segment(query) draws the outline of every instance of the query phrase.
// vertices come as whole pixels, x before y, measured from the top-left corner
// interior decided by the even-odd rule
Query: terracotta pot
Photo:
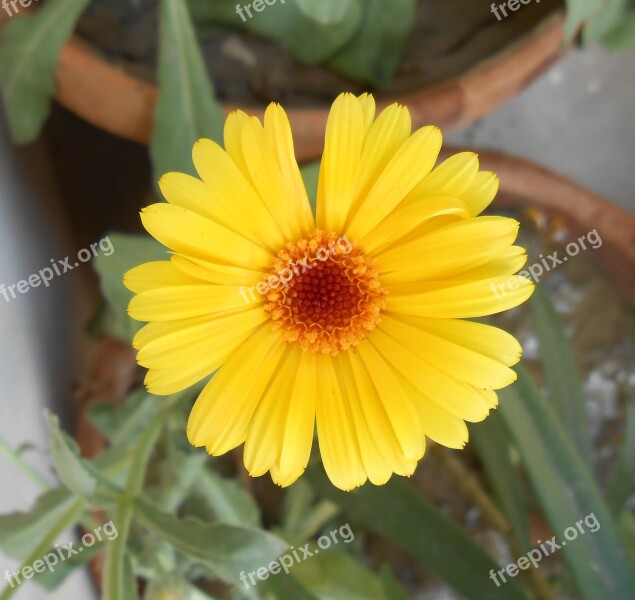
[[[397,101],[410,107],[415,128],[427,124],[435,124],[448,131],[470,124],[512,98],[543,72],[562,55],[564,13],[556,11],[528,34],[466,72],[441,84],[383,100],[381,106]],[[157,97],[157,86],[137,78],[102,58],[97,51],[74,36],[61,50],[56,77],[55,99],[65,107],[92,124],[118,136],[144,144],[148,143],[152,136],[154,109]],[[314,159],[321,155],[328,106],[314,109],[289,109],[289,115],[294,130],[297,157],[302,162]],[[257,106],[247,109],[254,114],[262,114],[263,107]],[[237,107],[226,103],[223,107],[227,113]]]
[[[573,236],[586,233],[597,228],[603,238],[603,245],[595,252],[605,271],[635,307],[635,217],[609,202],[567,179],[523,160],[491,152],[478,152],[482,168],[495,171],[501,178],[501,190],[493,206],[506,207],[534,207],[563,219]],[[76,432],[77,439],[83,455],[89,457],[95,456],[105,449],[106,443],[87,420],[86,411],[93,404],[106,401],[120,403],[138,378],[134,352],[129,345],[106,338],[99,342],[89,371],[83,384],[78,386],[79,413]],[[98,557],[91,562],[91,571],[97,583],[101,580],[102,558]],[[449,148],[443,151],[444,156],[455,154],[458,150]]]

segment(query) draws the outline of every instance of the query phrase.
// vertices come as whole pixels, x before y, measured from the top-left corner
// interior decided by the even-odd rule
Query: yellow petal
[[[310,457],[315,427],[318,383],[317,363],[315,354],[294,348],[295,353],[299,354],[299,363],[295,373],[295,381],[289,397],[289,403],[283,424],[281,452],[277,462],[277,467],[274,478],[274,482],[284,487],[293,483],[305,471]]]
[[[257,330],[229,356],[198,398],[190,414],[187,431],[189,441],[195,446],[205,446],[210,454],[219,455],[241,444],[245,439],[249,424],[258,405],[267,387],[277,370],[285,348],[278,335],[270,330],[266,325]]]
[[[316,354],[317,369],[320,375],[319,388],[316,407],[316,417],[319,445],[323,463],[326,472],[333,484],[344,491],[348,491],[363,484],[367,478],[361,458],[360,451],[355,434],[355,427],[350,409],[345,397],[345,391],[338,380],[331,357],[323,354]]]
[[[385,426],[385,417],[384,410],[371,382],[366,376],[368,383],[365,389],[370,388],[370,394],[361,396],[361,390],[355,383],[355,378],[349,358],[353,353],[343,353],[333,358],[342,383],[346,390],[345,397],[350,408],[352,420],[363,466],[370,481],[376,485],[383,485],[389,480],[393,472],[389,462],[395,462],[400,463],[398,467],[407,468],[406,463],[393,431]],[[388,435],[391,439],[389,453],[397,458],[384,458],[379,449],[386,444],[375,440]],[[365,414],[378,408],[381,414],[380,419],[380,430],[376,429],[377,419],[369,419],[375,428],[371,431]],[[364,369],[360,362],[360,369]],[[371,402],[374,406],[368,407]]]
[[[241,171],[245,177],[249,177],[242,149],[242,128],[248,122],[250,117],[244,112],[240,110],[235,110],[229,114],[226,120],[224,128],[224,142],[225,150],[236,165]]]
[[[376,257],[376,265],[384,284],[400,283],[425,279],[431,280],[439,278],[447,279],[486,263],[512,244],[517,236],[519,224],[516,220],[500,217],[481,217],[460,221],[446,226],[409,243],[396,245]]]
[[[230,265],[215,263],[193,257],[180,254],[176,254],[171,257],[172,264],[181,272],[194,278],[212,283],[235,285],[254,285],[263,279],[263,272]]]
[[[388,336],[379,329],[375,329],[368,338],[369,342],[373,345],[387,363],[389,372],[396,371],[414,386],[419,394],[426,400],[435,402],[445,410],[466,421],[475,422],[481,421],[487,416],[489,409],[485,402],[474,388],[435,368],[432,364],[416,355],[403,344]]]
[[[498,191],[499,185],[499,179],[493,172],[480,171],[476,176],[468,188],[461,194],[461,198],[468,207],[471,216],[475,216],[479,214],[488,207],[495,197]]]
[[[189,255],[204,260],[225,264],[266,270],[272,265],[273,257],[270,253],[236,233],[187,209],[169,204],[154,204],[142,210],[141,218],[145,228],[159,242],[178,253]]]
[[[222,206],[231,217],[241,225],[241,230],[252,241],[256,241],[265,248],[276,251],[286,242],[282,229],[246,177],[229,155],[217,143],[207,139],[199,139],[194,146],[192,154],[195,167],[200,176],[217,203]],[[248,165],[252,158],[251,154],[245,156],[245,161]]]
[[[349,218],[357,211],[367,195],[388,165],[393,157],[408,139],[411,133],[411,117],[407,108],[397,104],[393,104],[384,109],[370,128],[364,142],[360,162],[360,170],[354,190],[353,197],[348,217]]]
[[[276,149],[265,133],[263,126],[256,117],[252,117],[243,127],[241,137],[243,151],[250,182],[273,217],[286,240],[296,239],[302,236],[303,232],[300,226],[301,220],[304,221],[306,214],[302,208],[308,206],[308,199],[304,204],[292,195],[292,191],[286,187],[287,182],[280,175],[280,167],[277,161]]]
[[[279,104],[271,103],[265,113],[264,128],[273,156],[276,160],[278,169],[278,175],[287,198],[292,206],[291,211],[298,219],[303,235],[309,235],[313,231],[315,224],[305,185],[296,160],[291,127],[287,115]]]
[[[248,300],[244,290],[239,286],[228,285],[198,284],[163,287],[142,292],[136,295],[131,301],[128,308],[129,315],[134,319],[142,321],[170,321],[204,315],[245,309]],[[259,297],[255,301],[262,302],[264,297]]]
[[[463,202],[458,199],[444,196],[430,198],[399,207],[365,237],[360,243],[360,247],[365,253],[376,255],[387,247],[405,241],[404,237],[421,225],[433,219],[446,215],[451,215],[457,220],[466,219],[469,215]]]
[[[516,380],[516,373],[503,364],[487,356],[445,339],[442,335],[436,335],[386,315],[378,327],[383,332],[394,339],[399,341],[414,354],[427,361],[434,367],[459,380],[477,387],[502,388]]]
[[[505,331],[496,327],[480,323],[455,319],[434,319],[409,316],[399,316],[400,320],[438,336],[442,336],[447,340],[487,356],[508,366],[512,366],[518,362],[522,353],[522,347],[514,337]]]
[[[347,383],[347,389],[355,388],[361,400],[361,407],[366,425],[370,435],[376,446],[378,452],[382,459],[394,473],[405,476],[409,476],[414,472],[417,462],[406,459],[394,429],[388,417],[387,409],[379,395],[375,387],[374,383],[358,353],[353,351],[340,354],[340,362],[344,369],[345,375],[344,379]]]
[[[463,152],[454,155],[444,161],[422,180],[405,201],[407,203],[431,196],[451,196],[460,198],[462,193],[466,191],[475,179],[479,166],[478,155],[471,152]]]
[[[207,321],[187,328],[184,323],[181,329],[174,328],[171,332],[158,331],[165,334],[154,338],[150,332],[145,334],[146,341],[139,348],[137,359],[140,364],[148,368],[163,368],[181,366],[191,361],[200,360],[202,356],[214,358],[216,364],[220,365],[223,359],[229,352],[228,347],[248,335],[250,331],[266,320],[268,316],[259,305],[233,314],[208,317],[204,317]],[[144,329],[154,327],[156,332],[160,321],[148,325]],[[140,338],[136,337],[135,342],[139,343]],[[179,322],[167,322],[171,325]]]
[[[449,448],[462,449],[468,441],[469,433],[465,421],[444,409],[439,403],[431,401],[420,394],[414,386],[400,375],[400,382],[411,396],[422,423],[425,435],[435,442]]]
[[[400,385],[394,371],[371,343],[363,342],[355,347],[365,367],[384,406],[389,422],[392,427],[399,442],[405,458],[409,461],[417,461],[422,457],[425,450],[425,439],[420,421],[411,400]]]
[[[337,97],[330,111],[326,127],[325,146],[320,168],[317,203],[317,222],[318,226],[329,231],[341,231],[350,209],[357,180],[365,134],[364,116],[360,102],[353,94],[345,93]]]
[[[123,283],[130,291],[137,293],[166,286],[171,286],[200,284],[201,280],[180,271],[169,261],[157,261],[142,264],[130,270],[124,274]]]
[[[287,347],[280,360],[276,371],[271,374],[271,380],[260,401],[248,426],[244,450],[244,465],[251,476],[258,477],[269,471],[280,455],[285,429],[285,418],[293,398],[292,394],[297,370],[300,360],[300,352],[294,351],[291,347]]]
[[[391,294],[387,296],[386,311],[425,317],[448,318],[470,318],[484,316],[501,312],[522,304],[532,295],[534,286],[530,280],[517,276],[508,277],[499,277],[478,281],[447,281],[431,283],[421,287],[427,287],[427,291],[415,293],[401,293],[391,290]]]
[[[432,168],[437,158],[441,146],[442,138],[440,130],[435,127],[424,127],[416,132],[406,141],[392,158],[349,222],[346,233],[353,239],[362,239],[388,215],[392,212]]]
[[[372,125],[375,118],[376,108],[376,104],[374,98],[371,94],[365,93],[358,97],[358,100],[362,109],[363,118],[364,122],[364,128],[365,134],[367,134]]]

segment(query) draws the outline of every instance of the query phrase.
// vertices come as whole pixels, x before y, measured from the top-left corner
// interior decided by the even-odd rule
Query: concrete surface
[[[609,54],[599,47],[593,46],[580,51],[574,50],[511,102],[467,129],[447,136],[446,141],[453,144],[501,151],[526,158],[567,176],[635,213],[635,51],[617,55]]]

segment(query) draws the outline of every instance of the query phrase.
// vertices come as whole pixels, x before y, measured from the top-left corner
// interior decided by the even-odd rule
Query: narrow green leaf
[[[318,3],[313,0],[294,0],[301,11],[301,12],[313,20],[322,25],[327,25],[340,22],[345,18],[350,7],[354,0],[320,0]]]
[[[47,490],[50,487],[40,474],[28,463],[24,459],[22,455],[26,450],[31,448],[28,444],[15,450],[13,450],[0,436],[0,454],[4,455],[16,465],[20,469],[43,491]]]
[[[204,499],[219,522],[234,525],[252,526],[256,527],[260,526],[260,511],[252,495],[247,492],[236,480],[224,478],[209,468],[202,472],[195,485],[196,491]]]
[[[519,600],[527,598],[527,594],[515,580],[509,580],[505,586],[497,587],[489,576],[490,570],[499,568],[496,563],[463,532],[436,508],[400,478],[393,478],[384,486],[378,487],[367,485],[351,492],[342,492],[333,486],[322,471],[311,469],[306,475],[316,491],[338,503],[350,517],[376,533],[396,543],[441,577],[459,592],[474,600]]]
[[[75,494],[89,500],[93,498],[97,490],[98,483],[94,476],[89,471],[84,462],[79,456],[79,450],[75,441],[60,430],[58,418],[50,413],[46,415],[51,439],[51,452],[56,471],[62,483]]]
[[[601,10],[604,0],[567,0],[567,16],[564,28],[564,32],[565,42],[569,42],[579,29],[592,15],[596,14]]]
[[[20,570],[25,566],[32,566],[35,561],[41,559],[49,550],[54,544],[58,537],[65,531],[76,524],[86,507],[86,503],[82,500],[75,499],[73,503],[64,511],[49,529],[45,530],[45,534],[39,533],[36,540],[40,540],[34,546],[31,552],[23,561]],[[21,584],[11,588],[8,584],[0,595],[0,600],[9,600],[20,589]]]
[[[621,449],[618,463],[606,495],[606,501],[611,511],[615,517],[619,517],[623,510],[627,501],[632,494],[635,480],[635,404],[630,401],[627,407],[626,429],[624,435],[624,441]]]
[[[327,63],[331,68],[353,79],[386,88],[391,84],[400,61],[405,46],[408,41],[415,22],[416,0],[366,0],[363,4],[363,12],[362,25],[349,42],[338,51]]]
[[[635,44],[635,6],[623,15],[619,24],[604,35],[601,39],[602,45],[608,50],[612,52],[623,52],[632,48]]]
[[[165,540],[187,555],[196,559],[209,568],[225,581],[239,584],[240,573],[244,571],[248,573],[266,565],[280,554],[287,547],[283,541],[269,533],[260,529],[221,524],[210,524],[194,518],[180,519],[173,515],[163,512],[140,497],[136,503],[136,516],[142,525],[161,536]]]
[[[379,571],[387,599],[392,600],[409,600],[408,594],[394,575],[388,564],[384,564]]]
[[[522,365],[517,367],[518,381],[514,386],[501,391],[500,411],[518,449],[536,495],[558,542],[563,541],[566,528],[576,529],[577,523],[592,515],[599,523],[598,531],[581,533],[560,550],[571,571],[582,598],[590,600],[601,598],[628,598],[635,586],[635,574],[628,560],[611,515],[587,467],[580,458],[573,444],[562,428],[555,414]]]
[[[309,592],[300,582],[291,575],[282,574],[279,576],[271,575],[266,581],[260,584],[274,595],[277,600],[319,600],[318,597]]]
[[[319,600],[393,600],[393,598],[387,598],[380,578],[355,558],[343,552],[334,549],[324,550],[317,548],[310,548],[314,555],[300,563],[296,564],[292,567],[292,574],[298,581],[302,585]],[[282,573],[272,578],[281,578],[287,576]]]
[[[185,0],[160,0],[160,41],[158,71],[159,95],[155,112],[155,129],[150,148],[156,182],[166,172],[175,171],[194,174],[191,156],[194,142],[203,137],[222,143],[224,118],[215,96],[190,18]]]
[[[310,163],[301,167],[301,172],[307,191],[311,207],[314,217],[316,216],[316,207],[318,183],[319,176],[320,162],[316,161],[317,162]]]
[[[15,512],[0,516],[0,549],[17,560],[23,560],[28,554],[32,553],[33,549],[37,544],[42,531],[50,530],[75,503],[77,500],[67,489],[59,487],[46,492],[38,498],[33,508],[28,512]]]
[[[104,540],[92,546],[82,546],[82,552],[69,557],[55,565],[52,571],[47,569],[42,573],[36,573],[32,581],[48,591],[53,591],[59,587],[68,577],[78,569],[85,567],[93,558],[103,551],[106,546],[109,542]],[[55,548],[50,548],[49,553],[54,552]]]
[[[126,479],[126,497],[120,499],[116,510],[115,523],[119,534],[110,546],[105,558],[103,578],[103,600],[133,600],[137,597],[135,581],[130,562],[126,552],[131,525],[135,512],[136,505],[134,500],[141,492],[145,478],[150,457],[165,423],[167,415],[162,411],[149,425],[139,441],[132,458],[132,463]]]
[[[563,426],[573,442],[581,458],[589,467],[593,464],[587,417],[582,387],[571,346],[565,335],[564,328],[557,314],[554,306],[543,286],[537,285],[530,302],[533,325],[539,341],[541,363],[545,376],[550,402],[555,408]]]
[[[470,425],[470,439],[474,444],[491,486],[500,504],[512,527],[514,535],[521,550],[528,552],[531,548],[529,533],[528,512],[526,497],[523,491],[518,471],[512,462],[510,441],[509,434],[498,412],[493,412],[485,421]]]
[[[89,0],[48,0],[33,17],[13,16],[9,22],[5,24],[0,35],[0,85],[13,139],[18,143],[30,143],[37,137],[49,113],[51,101],[55,87],[55,72],[60,50],[72,33],[77,21],[87,5]]]

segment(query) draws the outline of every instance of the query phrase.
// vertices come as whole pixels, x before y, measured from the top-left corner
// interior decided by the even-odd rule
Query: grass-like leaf
[[[563,540],[565,531],[592,513],[600,524],[600,528],[594,533],[587,531],[565,545],[560,550],[573,575],[581,597],[590,600],[601,598],[629,598],[635,588],[635,574],[628,560],[612,516],[597,487],[587,466],[578,455],[575,447],[563,429],[554,411],[542,395],[523,367],[519,365],[517,384],[502,391],[500,410],[520,454],[535,494],[541,505],[558,542]]]
[[[335,488],[328,480],[324,472],[312,468],[306,475],[318,493],[331,499],[341,506],[350,518],[405,549],[459,592],[473,600],[522,600],[527,598],[527,593],[513,580],[498,588],[489,577],[489,571],[500,567],[463,532],[435,507],[401,479],[393,478],[385,486],[377,487],[368,484],[357,490],[346,493]]]
[[[18,143],[30,143],[37,137],[50,111],[50,106],[55,87],[55,72],[60,50],[72,33],[78,20],[88,3],[88,0],[48,0],[33,17],[14,16],[4,27],[0,35],[0,85],[13,139]]]

